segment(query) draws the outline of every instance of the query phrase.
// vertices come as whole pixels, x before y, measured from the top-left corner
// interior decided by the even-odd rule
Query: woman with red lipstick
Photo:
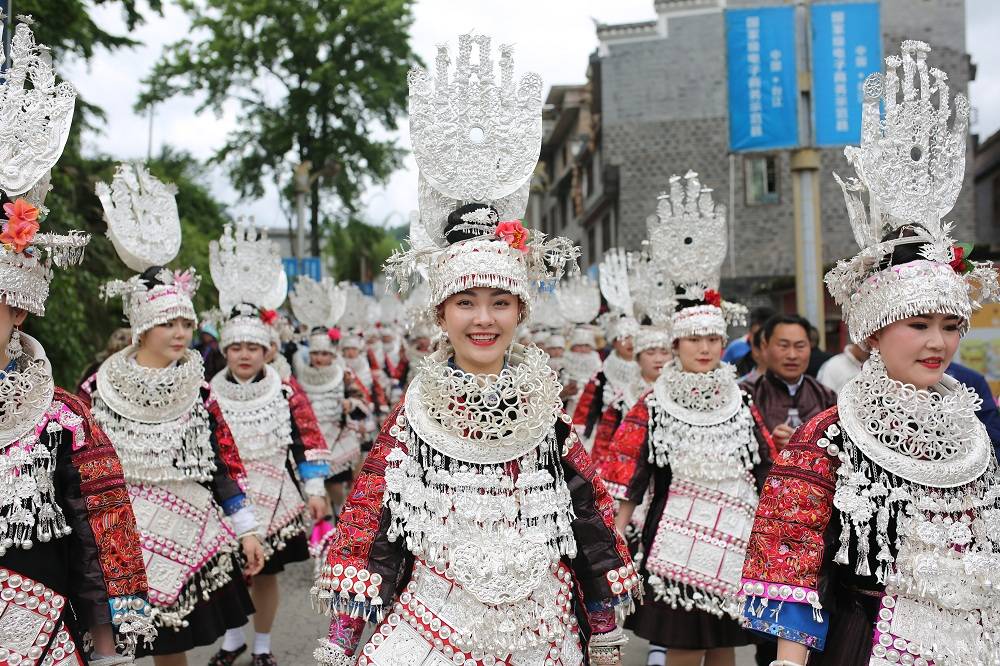
[[[314,655],[322,665],[448,663],[618,665],[625,637],[617,621],[631,606],[631,593],[638,583],[625,545],[614,528],[611,501],[561,407],[558,383],[543,351],[513,343],[516,327],[529,313],[537,281],[557,279],[579,253],[565,238],[548,239],[505,217],[521,215],[540,143],[541,80],[531,74],[515,85],[509,48],[501,47],[502,77],[487,77],[482,68],[490,66],[489,37],[464,35],[454,78],[433,83],[422,69],[411,72],[411,131],[421,175],[419,233],[410,233],[417,245],[387,261],[387,274],[404,288],[419,274],[426,275],[431,299],[425,304],[445,338],[441,348],[424,358],[399,407],[390,415],[349,496],[314,593],[319,605],[333,614],[329,632]],[[461,145],[464,168],[458,168],[456,151],[431,150],[428,143],[456,133],[455,127],[486,131],[487,151]],[[502,107],[505,120],[527,133],[519,138],[489,120],[502,111],[494,101],[507,95],[512,105]],[[478,46],[480,78],[474,87],[468,84],[472,47]],[[379,625],[369,643],[359,645],[367,621]],[[438,58],[438,76],[448,74],[449,60],[443,46]],[[449,112],[475,107],[475,116],[448,120]],[[499,170],[494,156],[501,147],[510,160]],[[489,192],[487,202],[462,203]],[[447,120],[450,134],[437,125]]]
[[[120,295],[132,332],[132,344],[109,357],[82,387],[81,396],[92,402],[93,417],[107,434],[120,460],[137,522],[158,634],[151,647],[139,645],[139,655],[152,654],[155,666],[185,666],[187,650],[212,643],[228,629],[244,625],[253,607],[240,571],[253,575],[263,564],[263,552],[254,509],[245,492],[246,472],[228,425],[209,387],[205,384],[202,357],[189,347],[198,320],[191,300],[200,280],[192,271],[172,271],[157,263],[171,261],[180,246],[180,225],[174,207],[174,191],[151,176],[141,164],[120,165],[112,185],[97,188],[109,227],[108,233],[121,259],[133,270],[142,272],[128,280],[115,280],[104,287],[106,297]]]
[[[859,374],[842,388],[837,405],[804,424],[780,453],[765,484],[748,547],[741,590],[745,626],[777,641],[777,666],[812,664],[859,666],[871,664],[997,664],[999,659],[1000,571],[1000,480],[989,436],[975,414],[981,402],[973,390],[944,374],[976,307],[1000,293],[992,264],[969,262],[964,246],[955,246],[943,217],[953,206],[962,186],[969,107],[964,97],[956,96],[953,127],[945,74],[927,66],[928,44],[907,40],[900,55],[886,58],[889,71],[866,80],[861,146],[844,150],[859,177],[842,183],[853,230],[861,250],[855,258],[840,262],[826,276],[827,285],[843,312],[853,342],[872,352]]]
[[[726,250],[725,208],[715,205],[692,171],[683,179],[672,177],[669,195],[661,196],[657,211],[648,222],[653,262],[663,279],[675,287],[678,298],[671,321],[674,359],[665,365],[652,388],[632,407],[614,436],[602,468],[612,493],[620,502],[616,523],[623,533],[638,505],[646,501],[640,570],[647,584],[644,600],[629,624],[636,634],[667,650],[667,664],[730,666],[736,661],[733,647],[750,644],[750,637],[737,623],[739,607],[734,603],[748,533],[769,454],[769,436],[749,396],[738,387],[735,366],[721,362],[728,323],[740,318],[742,307],[724,302],[716,290]]]

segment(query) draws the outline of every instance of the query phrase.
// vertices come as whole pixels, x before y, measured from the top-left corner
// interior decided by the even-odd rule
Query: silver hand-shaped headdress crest
[[[588,277],[584,275],[578,275],[567,279],[557,285],[555,293],[559,308],[565,318],[574,323],[579,324],[589,323],[595,319],[599,313],[601,302],[601,296],[598,286]]]
[[[209,244],[209,261],[212,278],[219,292],[220,306],[224,314],[240,303],[262,307],[283,269],[277,244],[268,239],[266,230],[258,231],[249,220],[239,220],[234,233],[233,226],[227,224],[220,239]]]
[[[861,147],[846,147],[845,155],[859,176],[844,182],[837,178],[843,189],[856,239],[860,247],[866,248],[878,243],[885,234],[905,224],[919,224],[935,239],[941,239],[948,232],[941,220],[954,206],[964,181],[969,105],[964,95],[955,95],[955,120],[950,128],[951,109],[947,75],[939,69],[927,67],[928,43],[910,40],[902,42],[901,55],[886,57],[887,72],[870,75],[864,85]],[[885,109],[884,121],[879,110],[882,103]],[[869,194],[866,211],[864,192]],[[902,66],[902,79],[897,71]]]
[[[658,197],[657,212],[647,218],[652,261],[666,279],[681,289],[685,298],[701,299],[706,289],[718,290],[721,269],[727,250],[726,223],[726,206],[714,203],[711,189],[702,187],[697,173],[690,171],[682,179],[676,175],[670,178],[670,191]]]
[[[97,183],[95,190],[103,208],[108,228],[108,235],[122,261],[132,270],[141,272],[152,266],[166,265],[176,257],[181,245],[181,227],[175,199],[176,187],[162,182],[152,176],[143,164],[129,161],[118,166],[110,186],[102,182]]]
[[[629,253],[622,248],[612,248],[605,255],[604,259],[599,266],[599,279],[600,291],[613,311],[630,316],[634,315],[634,306],[631,282],[629,278]]]
[[[77,91],[67,82],[57,84],[48,49],[35,43],[34,36],[28,25],[23,23],[16,26],[10,48],[10,62],[0,87],[0,189],[12,196],[25,193],[46,176],[61,156],[70,131]],[[0,68],[5,64],[4,55],[0,52]]]

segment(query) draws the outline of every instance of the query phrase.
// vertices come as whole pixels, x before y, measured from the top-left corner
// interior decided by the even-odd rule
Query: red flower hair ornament
[[[23,198],[19,198],[15,202],[4,204],[3,209],[8,218],[0,234],[0,243],[15,253],[21,253],[28,247],[39,229],[38,217],[40,211]]]
[[[506,242],[509,246],[522,252],[527,252],[527,242],[529,238],[529,232],[522,224],[520,220],[504,221],[498,225],[496,231],[496,236],[500,239]]]
[[[264,324],[270,326],[274,324],[278,319],[278,312],[275,310],[261,310],[260,317]]]
[[[340,342],[342,335],[340,329],[335,327],[333,327],[328,330],[328,335],[329,339],[333,342]]]
[[[708,304],[717,307],[721,307],[722,303],[722,299],[721,295],[718,291],[714,290],[706,290],[704,293],[704,301]]]

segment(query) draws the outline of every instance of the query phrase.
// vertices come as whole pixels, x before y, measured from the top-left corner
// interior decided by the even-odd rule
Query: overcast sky
[[[547,85],[584,82],[588,56],[597,45],[593,19],[608,23],[648,20],[654,17],[653,0],[461,0],[420,0],[417,5],[411,43],[427,64],[433,62],[437,43],[456,44],[457,34],[471,30],[492,35],[494,42],[515,44],[515,71],[539,71]],[[131,36],[144,44],[134,50],[98,54],[88,67],[78,65],[63,69],[85,98],[104,107],[109,121],[100,133],[87,138],[88,149],[123,159],[147,156],[149,120],[131,110],[139,91],[139,82],[150,70],[164,45],[184,36],[188,23],[181,11],[167,1],[164,17],[154,16]],[[997,0],[967,0],[967,47],[979,69],[969,94],[976,113],[972,130],[985,138],[1000,128],[1000,6]],[[195,115],[196,99],[179,97],[157,106],[153,124],[153,154],[165,143],[206,159],[223,143],[227,132],[235,126],[237,108],[234,104],[218,118],[211,110]],[[365,215],[371,223],[394,225],[404,224],[415,205],[417,176],[412,156],[406,159],[405,168],[396,173],[385,187],[372,188],[363,198]],[[253,215],[259,223],[274,227],[287,225],[274,188],[261,200],[241,202],[221,171],[208,183],[219,198],[229,203],[234,214]],[[124,31],[120,12],[105,8],[94,10],[99,22],[112,31]],[[409,147],[405,118],[398,134],[401,146]]]

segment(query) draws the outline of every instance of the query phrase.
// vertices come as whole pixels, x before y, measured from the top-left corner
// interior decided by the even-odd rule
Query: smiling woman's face
[[[892,323],[879,331],[868,340],[869,346],[879,350],[889,377],[901,382],[914,385],[919,389],[926,389],[939,381],[956,353],[960,340],[960,327],[962,320],[955,315],[929,314],[915,316]]]
[[[512,343],[515,331],[520,319],[521,305],[518,297],[506,291],[488,288],[473,288],[453,294],[439,308],[439,321],[455,351],[455,362],[461,369],[474,374],[498,374],[502,368],[504,355]]]

